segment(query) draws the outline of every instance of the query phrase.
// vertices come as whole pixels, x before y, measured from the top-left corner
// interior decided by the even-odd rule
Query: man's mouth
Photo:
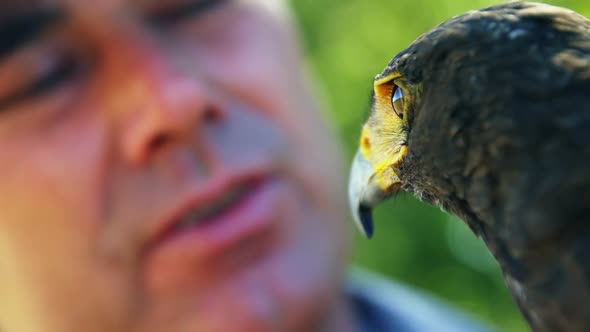
[[[238,203],[246,196],[251,193],[255,184],[253,183],[243,183],[232,188],[210,204],[203,206],[197,207],[191,210],[174,225],[171,231],[182,231],[188,228],[195,227],[206,224],[225,212]]]
[[[206,266],[210,272],[230,257],[240,257],[241,265],[267,252],[276,237],[277,211],[285,190],[283,182],[267,174],[253,174],[234,177],[226,176],[198,191],[174,209],[158,222],[144,252],[148,270],[148,278],[162,281],[166,279],[168,285],[176,283],[172,280],[191,278],[195,274],[182,270],[186,267]]]
[[[184,201],[160,223],[154,237],[154,243],[158,243],[187,232],[199,231],[205,235],[209,229],[216,229],[218,223],[222,223],[228,219],[232,218],[232,225],[226,226],[235,228],[240,226],[240,217],[247,217],[248,211],[248,203],[256,197],[261,188],[268,184],[271,179],[258,175],[245,175],[232,178],[228,176],[227,179],[221,179],[217,182],[213,181],[207,186]]]

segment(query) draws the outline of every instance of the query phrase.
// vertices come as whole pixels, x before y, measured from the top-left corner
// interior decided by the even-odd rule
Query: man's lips
[[[187,200],[174,211],[170,217],[165,218],[156,231],[155,242],[158,242],[177,233],[189,230],[192,228],[203,228],[208,224],[213,223],[229,210],[233,209],[239,203],[247,196],[251,195],[256,188],[262,182],[261,178],[252,175],[251,177],[239,178],[227,183],[212,184],[209,188],[204,190]]]
[[[240,243],[245,243],[252,239],[257,241],[270,235],[274,223],[276,204],[279,194],[276,181],[267,174],[256,173],[233,176],[220,177],[218,182],[212,181],[211,184],[183,202],[158,224],[144,253],[147,259],[169,265],[184,262],[176,260],[189,260],[193,263],[218,256],[232,250]]]

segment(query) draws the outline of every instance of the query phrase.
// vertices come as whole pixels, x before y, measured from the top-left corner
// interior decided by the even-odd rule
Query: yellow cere
[[[402,146],[397,154],[392,157],[385,160],[378,164],[374,168],[374,174],[376,182],[381,189],[386,192],[389,192],[393,186],[400,183],[400,179],[393,169],[395,165],[402,161],[408,150],[406,146]]]
[[[374,87],[375,97],[370,119],[363,127],[359,144],[361,153],[373,166],[374,174],[374,178],[381,189],[387,191],[400,182],[399,178],[394,172],[393,167],[399,163],[407,153],[407,146],[403,145],[406,138],[403,120],[396,115],[392,107],[391,100],[394,87],[395,87],[394,81],[401,76],[397,72],[385,77],[375,80]]]

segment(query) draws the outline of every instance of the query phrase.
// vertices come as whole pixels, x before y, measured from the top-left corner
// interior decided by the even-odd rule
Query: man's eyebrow
[[[153,1],[147,0],[143,2],[144,7],[149,8],[151,12],[156,13],[151,16],[161,22],[174,21],[179,17],[187,16],[188,15],[201,13],[221,5],[229,1],[223,0],[179,0],[175,1],[157,0]]]
[[[65,17],[65,13],[61,10],[57,8],[42,8],[40,9],[22,10],[11,13],[11,14],[4,12],[0,9],[0,58],[5,57],[20,47],[37,38],[46,31],[48,27]]]

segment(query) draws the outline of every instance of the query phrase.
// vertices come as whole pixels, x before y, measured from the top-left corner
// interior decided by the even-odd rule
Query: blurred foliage
[[[444,20],[460,13],[500,2],[478,0],[291,0],[302,29],[302,35],[310,66],[324,88],[324,94],[330,105],[328,114],[341,136],[350,161],[356,146],[361,124],[367,115],[372,78],[381,71],[389,60],[418,36]],[[481,242],[475,238],[463,223],[435,208],[417,201],[408,195],[392,201],[376,211],[377,231],[373,240],[358,239],[355,254],[355,263],[393,278],[432,292],[502,331],[514,332],[529,331],[504,285],[499,269]],[[575,10],[586,16],[590,16],[590,2],[586,0],[574,1],[545,1]]]

